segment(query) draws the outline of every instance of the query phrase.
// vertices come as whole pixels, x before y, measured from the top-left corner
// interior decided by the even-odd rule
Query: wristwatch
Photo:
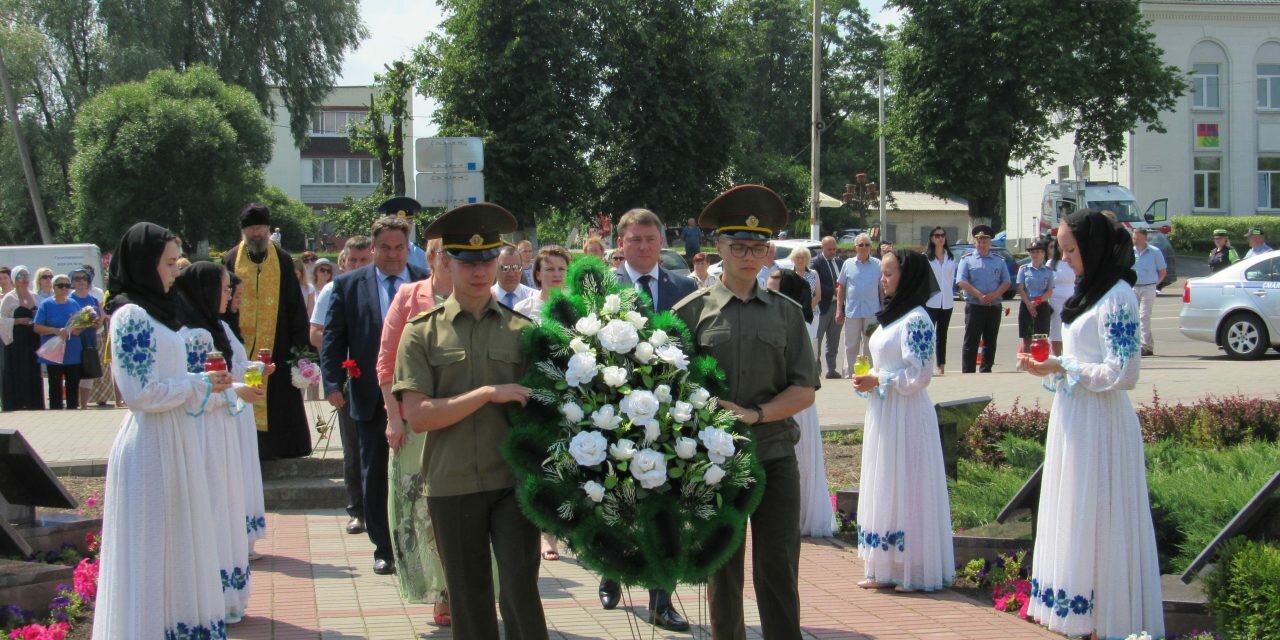
[[[756,414],[756,420],[754,424],[761,424],[764,420],[764,413],[762,409],[758,405],[750,407]]]

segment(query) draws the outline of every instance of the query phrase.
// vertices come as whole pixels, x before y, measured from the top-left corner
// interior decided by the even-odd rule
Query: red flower
[[[361,377],[361,371],[354,359],[347,359],[342,363],[342,367],[347,370],[348,377],[353,379]]]

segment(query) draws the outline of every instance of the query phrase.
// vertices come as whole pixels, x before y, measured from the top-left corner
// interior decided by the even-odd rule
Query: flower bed
[[[34,612],[28,611],[11,604],[0,608],[0,637],[12,640],[65,640],[72,631],[91,620],[90,612],[96,597],[99,574],[97,555],[102,535],[90,533],[85,539],[89,554],[84,558],[65,549],[32,561],[55,560],[60,563],[74,564],[75,568],[72,586],[58,585],[56,596],[48,603],[49,615],[38,620]],[[87,637],[87,632],[75,635]]]

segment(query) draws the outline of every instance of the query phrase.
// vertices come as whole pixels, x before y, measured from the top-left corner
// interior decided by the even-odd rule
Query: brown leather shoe
[[[346,532],[349,534],[358,534],[363,533],[367,530],[363,519],[357,517],[353,517],[346,526]]]

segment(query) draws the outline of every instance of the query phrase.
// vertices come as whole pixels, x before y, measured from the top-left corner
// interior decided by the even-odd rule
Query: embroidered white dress
[[[1061,362],[1067,374],[1046,378],[1045,386],[1056,392],[1050,414],[1041,489],[1032,575],[1032,599],[1027,614],[1057,632],[1071,635],[1096,633],[1103,640],[1120,639],[1145,630],[1156,638],[1164,635],[1159,568],[1147,488],[1144,456],[1139,421],[1127,393],[1139,378],[1138,302],[1130,285],[1120,281],[1091,308],[1064,327],[1064,348]]]
[[[937,418],[927,390],[935,364],[935,327],[924,307],[917,307],[888,325],[879,326],[870,339],[871,356],[881,385],[870,394],[865,423],[857,516],[859,552],[867,578],[881,583],[892,583],[906,589],[931,591],[948,587],[954,579],[954,553],[946,478]]]
[[[215,540],[223,595],[226,608],[225,618],[228,623],[239,622],[247,608],[250,589],[250,577],[247,530],[242,519],[245,512],[241,448],[241,427],[238,415],[246,410],[246,406],[230,388],[220,393],[212,394],[203,414],[197,420],[202,432],[211,509],[214,519]],[[204,329],[184,327],[178,332],[186,344],[188,372],[202,373],[209,353],[216,350],[210,333]]]
[[[266,531],[265,508],[261,467],[259,459],[257,430],[252,409],[237,414],[240,432],[242,486],[244,490],[245,526],[247,531],[250,552],[254,542],[265,537]],[[244,345],[234,335],[227,323],[223,322],[222,325],[232,347],[232,353],[228,361],[235,382],[243,383],[249,362]]]
[[[225,639],[224,605],[215,546],[215,536],[201,436],[196,419],[204,411],[212,390],[205,377],[187,371],[185,346],[179,334],[154,321],[137,305],[126,305],[114,313],[111,324],[112,374],[129,409],[110,452],[107,475],[100,581],[94,617],[93,639],[102,640],[166,639],[179,640],[190,638]]]
[[[801,490],[800,515],[800,531],[802,536],[823,538],[833,536],[834,514],[826,478],[824,451],[815,403],[794,416],[800,431],[800,440],[796,447],[797,464],[799,469]]]

